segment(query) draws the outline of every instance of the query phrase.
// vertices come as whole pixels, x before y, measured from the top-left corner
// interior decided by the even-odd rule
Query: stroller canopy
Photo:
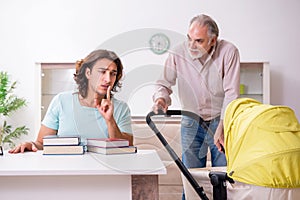
[[[237,181],[249,184],[277,188],[293,188],[300,187],[300,125],[292,109],[285,106],[275,106],[263,104],[253,99],[247,98],[241,98],[231,102],[227,107],[224,119],[224,145],[226,153],[227,163],[227,172],[230,177]]]

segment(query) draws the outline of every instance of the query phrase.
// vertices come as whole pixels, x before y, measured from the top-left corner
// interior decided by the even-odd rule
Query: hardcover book
[[[87,145],[90,146],[96,146],[105,148],[116,147],[125,147],[129,146],[129,141],[125,139],[113,138],[100,138],[102,139],[94,138],[88,138],[87,141]]]
[[[84,154],[84,146],[82,145],[65,145],[67,146],[59,145],[51,145],[47,146],[43,146],[43,155],[77,155]]]
[[[103,148],[95,146],[87,146],[87,151],[90,152],[98,153],[107,155],[118,154],[132,154],[137,152],[137,147],[135,146],[119,147]]]
[[[43,145],[75,145],[79,145],[81,141],[80,136],[76,135],[72,136],[68,136],[50,135],[46,135],[48,136],[44,136],[43,141]]]

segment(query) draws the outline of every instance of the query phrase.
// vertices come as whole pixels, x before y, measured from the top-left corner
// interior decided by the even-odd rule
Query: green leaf
[[[17,97],[14,93],[14,89],[15,91],[17,83],[16,81],[10,82],[7,72],[0,71],[0,115],[5,116],[3,117],[7,116],[13,112],[18,110],[23,107],[26,106],[26,99],[22,98]],[[4,120],[3,123],[2,128],[0,125],[0,144],[4,144],[5,143],[9,144],[10,147],[14,146],[14,144],[13,140],[19,138],[23,135],[27,135],[29,131],[29,130],[26,126],[22,126],[18,127],[13,130],[12,126],[7,124],[6,120]]]

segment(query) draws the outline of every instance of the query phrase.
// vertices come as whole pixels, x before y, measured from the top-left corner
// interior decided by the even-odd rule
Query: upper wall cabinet
[[[240,97],[247,97],[255,99],[265,104],[269,104],[270,102],[270,78],[269,63],[267,62],[242,62],[241,64],[240,77]]]

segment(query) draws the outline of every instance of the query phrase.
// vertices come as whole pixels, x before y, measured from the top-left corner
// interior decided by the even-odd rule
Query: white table
[[[42,155],[42,151],[34,152],[28,152],[21,154],[10,154],[6,152],[0,158],[0,199],[19,200],[35,199],[64,200],[105,199],[113,200],[134,199],[158,199],[158,174],[166,174],[166,170],[156,151],[152,150],[138,150],[137,154],[113,155],[104,155],[92,153],[86,153],[83,155]]]

